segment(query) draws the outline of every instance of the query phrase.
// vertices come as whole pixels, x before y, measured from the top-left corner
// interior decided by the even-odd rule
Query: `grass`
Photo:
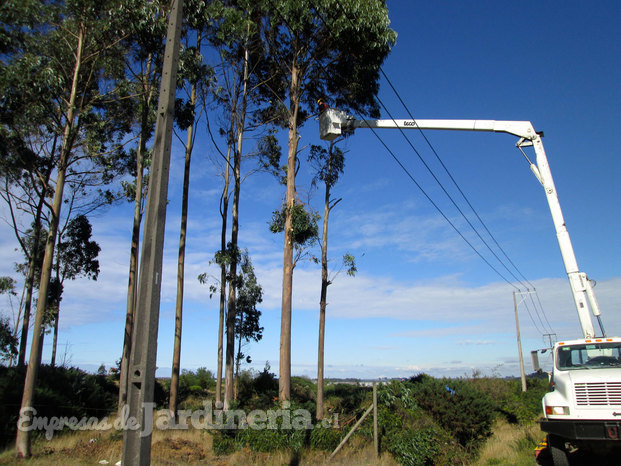
[[[300,452],[282,451],[267,453],[252,452],[247,448],[229,455],[217,456],[212,452],[212,436],[208,431],[189,428],[188,430],[154,431],[152,439],[151,461],[152,465],[209,464],[222,466],[244,464],[269,465],[298,464],[303,465],[345,465],[350,464],[392,466],[397,464],[388,452],[376,459],[373,445],[356,438],[352,439],[336,456],[333,460],[329,460],[330,452],[304,449]],[[96,432],[77,431],[55,435],[50,441],[41,436],[33,440],[33,457],[27,461],[17,459],[13,447],[0,454],[0,464],[56,465],[61,464],[71,466],[76,465],[97,464],[105,459],[112,466],[122,458],[122,435],[119,431]]]
[[[152,439],[151,462],[155,465],[198,464],[232,465],[236,464],[281,465],[285,464],[320,465],[337,465],[354,464],[392,466],[397,464],[389,453],[384,453],[380,458],[376,458],[372,443],[356,434],[332,461],[329,452],[304,448],[298,452],[290,451],[279,451],[264,453],[252,451],[247,448],[227,455],[218,456],[213,451],[213,436],[209,431],[191,428],[187,430],[154,430]],[[58,433],[49,441],[42,434],[33,439],[32,457],[27,464],[38,465],[64,464],[68,465],[95,464],[105,460],[110,466],[116,464],[122,457],[122,432],[111,429],[107,431],[83,431]],[[493,427],[493,434],[481,449],[474,465],[481,466],[505,464],[534,466],[534,447],[544,437],[535,422],[526,425],[512,424],[500,419]],[[0,464],[26,464],[24,460],[17,459],[12,448],[0,454]],[[114,424],[114,416],[110,417],[110,423]]]
[[[517,466],[531,466],[535,464],[534,449],[539,442],[544,438],[544,434],[540,430],[539,425],[535,423],[525,425],[511,424],[503,420],[496,423],[493,430],[493,434],[482,449],[475,466],[502,465],[510,464]]]
[[[377,459],[372,445],[360,438],[354,437],[336,456],[333,460],[329,460],[330,452],[305,449],[298,453],[287,451],[267,453],[254,452],[246,449],[225,456],[216,456],[212,450],[212,435],[203,430],[190,429],[186,431],[153,431],[151,459],[153,465],[202,464],[211,464],[223,466],[241,464],[274,465],[292,464],[309,465],[346,465],[350,464],[392,466],[397,464],[389,453],[384,453]],[[116,431],[106,432],[70,432],[58,435],[49,441],[42,437],[34,440],[33,447],[33,456],[26,464],[34,466],[60,464],[70,465],[96,464],[105,459],[111,466],[121,459],[121,433]],[[494,426],[494,433],[482,449],[475,466],[503,465],[505,464],[531,466],[535,463],[533,451],[535,446],[542,437],[537,424],[522,426],[500,421]],[[0,464],[21,464],[27,461],[16,459],[13,448],[0,454]]]

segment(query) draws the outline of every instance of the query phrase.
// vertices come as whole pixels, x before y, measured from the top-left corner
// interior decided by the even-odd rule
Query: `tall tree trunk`
[[[240,315],[240,330],[238,336],[238,345],[237,352],[235,360],[236,360],[235,374],[234,393],[234,400],[237,400],[238,396],[238,392],[239,372],[241,358],[242,338],[243,318],[243,312]]]
[[[330,185],[326,182],[324,205],[324,212],[322,238],[321,261],[321,279],[320,306],[318,349],[317,389],[317,405],[316,412],[317,420],[323,420],[323,396],[324,374],[324,348],[325,326],[325,318],[327,302],[327,289],[329,284],[328,277],[328,261],[327,257],[328,237],[328,226],[330,210]],[[329,166],[327,172],[330,173]],[[328,164],[331,162],[329,158]]]
[[[18,359],[18,367],[24,367],[31,312],[31,307],[35,275],[36,269],[38,264],[36,263],[39,256],[38,251],[41,232],[41,215],[44,197],[43,194],[37,207],[37,212],[34,224],[33,237],[33,248],[30,253],[28,273],[25,285],[26,289],[24,305],[24,311]]]
[[[223,358],[223,345],[224,325],[226,302],[226,296],[227,286],[226,288],[227,269],[226,262],[219,265],[221,266],[220,289],[219,316],[218,327],[218,353],[216,387],[215,397],[217,402],[222,402],[222,380]],[[228,215],[229,194],[228,196],[229,184],[230,162],[231,147],[232,145],[229,141],[227,152],[225,171],[225,178],[221,206],[222,227],[221,230],[221,251],[226,251],[227,246],[226,241],[226,235]],[[231,133],[233,125],[231,123]]]
[[[182,198],[182,206],[178,262],[177,285],[176,314],[171,382],[169,404],[169,411],[176,420],[177,416],[177,402],[179,382],[181,342],[182,326],[184,275],[185,254],[186,242],[190,171],[191,158],[193,147],[193,134],[194,124],[191,124],[187,131],[184,174]],[[197,87],[196,84],[192,84],[190,102],[193,108],[196,104]],[[197,40],[197,49],[200,50],[200,33]]]
[[[247,40],[244,53],[242,98],[241,109],[238,113],[237,124],[237,142],[235,151],[233,172],[234,180],[234,191],[232,213],[231,246],[232,258],[230,268],[230,278],[227,317],[226,321],[227,327],[226,331],[227,339],[226,356],[224,409],[229,409],[230,401],[234,399],[233,373],[235,354],[235,326],[236,304],[236,284],[238,252],[238,235],[239,221],[238,216],[241,179],[241,159],[247,102],[247,89],[249,74],[248,68],[249,52]]]
[[[55,244],[62,203],[66,172],[71,150],[75,120],[78,79],[82,62],[82,56],[86,31],[83,25],[79,30],[77,40],[76,57],[72,81],[72,85],[67,108],[67,113],[63,136],[63,140],[52,207],[51,219],[42,266],[32,343],[29,362],[26,375],[21,406],[21,410],[32,408],[36,381],[41,360],[40,354],[45,310],[54,254]],[[21,429],[17,431],[16,444],[16,451],[18,456],[25,457],[31,457],[31,429]]]
[[[131,346],[135,312],[140,230],[142,218],[142,204],[144,196],[144,158],[146,151],[146,144],[148,137],[148,132],[149,103],[151,99],[154,87],[151,80],[152,57],[148,58],[146,72],[146,78],[144,88],[144,99],[141,120],[141,131],[136,156],[136,178],[135,182],[136,188],[134,203],[134,213],[132,227],[132,235],[130,251],[130,258],[126,315],[123,348],[121,359],[119,391],[118,407],[119,415],[127,400],[127,388],[129,357],[131,350]]]
[[[291,83],[289,92],[290,102],[288,132],[288,153],[287,176],[286,205],[286,212],[284,234],[283,272],[282,304],[281,311],[280,365],[279,366],[279,400],[283,402],[290,399],[291,370],[291,320],[292,308],[293,260],[293,240],[292,211],[295,200],[295,175],[297,152],[299,137],[297,125],[299,102],[299,88],[300,70],[294,61],[291,72]]]
[[[232,254],[229,272],[230,279],[228,293],[228,301],[226,321],[226,337],[227,343],[226,347],[225,378],[224,409],[229,409],[230,403],[234,398],[233,373],[234,369],[235,349],[235,326],[236,304],[236,287],[237,263],[238,225],[239,185],[240,177],[239,164],[240,155],[239,148],[235,151],[234,158],[234,183],[235,181],[232,211],[232,223],[230,253]]]
[[[56,361],[56,353],[58,337],[59,314],[60,310],[60,300],[62,291],[58,292],[61,293],[57,296],[58,300],[56,303],[57,307],[55,311],[53,337],[51,358],[50,365],[54,368]],[[58,257],[57,258],[55,266],[56,270],[56,280],[59,285],[59,289],[62,290],[62,283],[60,279],[60,261]],[[60,234],[58,240],[60,240]]]

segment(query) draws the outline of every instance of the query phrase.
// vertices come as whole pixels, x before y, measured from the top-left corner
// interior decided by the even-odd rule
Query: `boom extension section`
[[[592,286],[585,273],[579,271],[572,244],[565,223],[542,141],[542,133],[537,133],[529,121],[464,120],[395,120],[391,119],[373,120],[364,120],[356,119],[341,110],[328,108],[319,115],[320,139],[331,141],[343,135],[350,133],[359,128],[382,129],[386,128],[397,129],[478,131],[491,132],[504,132],[520,138],[516,144],[519,149],[532,146],[536,155],[536,164],[530,161],[530,168],[545,190],[564,264],[569,280],[583,333],[585,338],[595,338],[595,333],[589,310],[596,316],[603,336],[605,332],[601,320],[599,306],[595,297]]]

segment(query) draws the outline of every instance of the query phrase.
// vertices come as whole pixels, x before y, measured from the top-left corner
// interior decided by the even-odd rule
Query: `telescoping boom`
[[[391,119],[369,120],[356,119],[340,110],[328,108],[319,115],[320,135],[321,139],[331,141],[358,128],[384,129],[449,130],[469,131],[502,132],[520,137],[516,145],[521,151],[525,147],[533,147],[536,155],[536,163],[530,162],[530,169],[544,188],[551,213],[564,264],[569,280],[584,338],[595,338],[595,333],[589,310],[596,316],[603,336],[605,336],[599,308],[592,286],[585,273],[579,271],[574,251],[562,213],[560,204],[542,142],[542,134],[535,131],[531,122],[527,121],[465,120],[397,120]]]

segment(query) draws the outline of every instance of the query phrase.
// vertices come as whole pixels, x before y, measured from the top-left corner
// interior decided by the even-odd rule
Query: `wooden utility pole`
[[[514,290],[513,296],[515,315],[517,335],[517,339],[519,355],[520,368],[521,372],[522,389],[523,393],[527,391],[527,386],[524,365],[521,342],[519,322],[518,315],[516,293]]]
[[[128,375],[127,414],[128,423],[125,427],[123,438],[122,465],[149,465],[151,444],[152,415],[155,377],[162,268],[162,260],[169,175],[170,157],[179,49],[183,9],[183,0],[173,0],[168,26],[155,132],[150,185],[146,208],[144,234],[141,256],[137,299]],[[137,422],[139,429],[132,428],[132,422]]]

